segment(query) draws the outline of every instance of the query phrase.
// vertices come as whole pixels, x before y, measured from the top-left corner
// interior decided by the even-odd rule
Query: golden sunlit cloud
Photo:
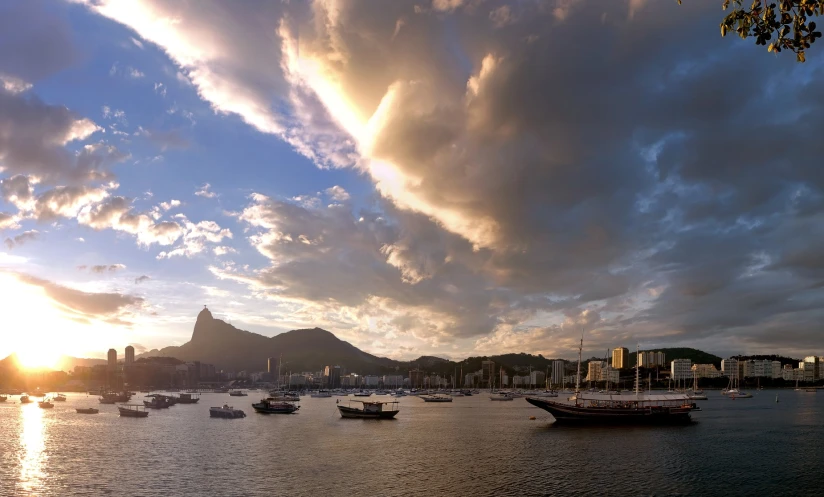
[[[93,298],[104,294],[87,294],[22,275],[0,273],[0,301],[6,304],[2,310],[3,339],[0,343],[0,358],[15,352],[22,366],[29,368],[47,368],[54,367],[62,355],[85,356],[91,351],[104,350],[114,337],[123,336],[126,327],[110,323],[87,314],[80,319],[77,309],[73,307],[71,298],[58,302],[53,294],[56,288],[68,293],[76,300],[78,296]]]

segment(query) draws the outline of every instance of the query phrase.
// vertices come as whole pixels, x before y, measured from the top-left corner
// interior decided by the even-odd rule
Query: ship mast
[[[639,354],[639,346],[640,345],[636,344],[636,378],[635,389],[636,397],[638,397],[640,392],[640,378],[639,365],[640,361]]]
[[[582,330],[582,334],[579,349],[579,357],[577,369],[576,382],[576,391],[575,389],[576,396],[580,393],[580,382],[581,370],[582,354],[583,332]]]

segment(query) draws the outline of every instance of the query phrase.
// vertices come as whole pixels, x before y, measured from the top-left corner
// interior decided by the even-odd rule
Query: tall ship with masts
[[[682,424],[691,422],[691,411],[700,410],[695,403],[690,401],[687,395],[681,393],[663,394],[650,394],[640,390],[639,366],[636,358],[636,382],[634,395],[604,394],[582,392],[580,388],[581,362],[583,335],[579,347],[579,355],[575,394],[565,400],[530,397],[526,398],[527,402],[548,412],[554,417],[556,424],[639,424],[643,425]]]

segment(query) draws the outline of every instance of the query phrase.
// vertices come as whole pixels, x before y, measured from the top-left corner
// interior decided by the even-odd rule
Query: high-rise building
[[[812,364],[813,378],[815,382],[821,378],[820,371],[820,362],[818,356],[809,356],[804,359],[804,363]],[[811,366],[807,366],[808,370]]]
[[[409,382],[411,388],[422,388],[424,383],[424,372],[418,369],[413,369],[409,371]]]
[[[271,374],[276,371],[276,367],[275,358],[269,357],[267,360],[267,372]]]
[[[688,379],[692,377],[692,364],[690,359],[676,359],[671,362],[671,378],[674,380],[681,380]]]
[[[130,345],[125,348],[125,366],[129,366],[133,365],[135,358],[135,350],[133,346]]]
[[[112,371],[116,370],[117,366],[117,353],[115,349],[109,349],[107,355],[107,365],[109,370]]]
[[[623,369],[629,367],[629,350],[624,347],[621,347],[613,349],[612,354],[612,367],[615,369]]]
[[[738,378],[739,372],[738,359],[723,359],[721,362],[721,367],[722,375],[730,378],[734,380]]]
[[[323,384],[330,388],[339,388],[341,380],[341,366],[325,366],[323,373]]]
[[[530,379],[529,384],[533,387],[537,386],[540,387],[544,387],[546,382],[546,376],[544,372],[540,371],[532,371],[530,375]]]
[[[552,371],[551,380],[552,384],[558,385],[562,384],[565,372],[565,361],[561,360],[557,360],[552,362]]]
[[[721,376],[721,371],[720,373],[714,364],[692,364],[691,370],[696,373],[697,378],[716,378]]]
[[[495,363],[490,360],[485,360],[481,362],[482,370],[482,382],[483,386],[487,387],[491,385],[491,381],[495,381]]]
[[[588,373],[585,381],[600,381],[602,374],[602,370],[606,368],[606,363],[603,361],[590,361],[588,364]]]

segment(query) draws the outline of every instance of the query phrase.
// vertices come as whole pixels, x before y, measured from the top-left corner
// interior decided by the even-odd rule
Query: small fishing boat
[[[213,390],[215,394],[216,393],[228,393],[230,389],[226,388],[217,388]]]
[[[246,393],[241,390],[233,390],[229,392],[229,395],[235,397],[240,397],[247,396],[247,393]]]
[[[210,417],[216,418],[233,419],[246,417],[244,411],[237,409],[235,409],[231,406],[225,404],[221,407],[210,407]]]
[[[143,404],[145,408],[157,409],[161,409],[170,408],[171,404],[166,396],[154,396],[148,401],[144,400]]]
[[[6,402],[7,400],[7,396],[1,395],[0,396],[0,402]]]
[[[65,402],[67,399],[66,395],[65,395],[61,393],[57,393],[53,399],[54,401],[61,402]]]
[[[399,411],[397,401],[364,401],[352,400],[348,406],[337,405],[342,418],[375,419],[391,419],[395,417]],[[361,408],[350,407],[352,402],[363,404]],[[388,404],[388,408],[383,407]]]
[[[354,393],[354,396],[357,397],[369,397],[373,394],[371,392],[362,390]]]
[[[76,412],[79,414],[98,414],[99,410],[95,408],[76,408]]]
[[[448,402],[452,402],[453,398],[447,395],[435,394],[436,395],[431,395],[419,396],[425,402],[432,402],[439,403]]]
[[[319,390],[310,394],[310,397],[315,398],[330,398],[332,397],[332,393],[330,391],[326,390]]]
[[[817,393],[817,388],[806,388],[804,391],[804,392],[809,393]]]
[[[42,409],[50,409],[54,407],[54,404],[51,403],[48,398],[44,398],[43,400],[38,402],[38,406]]]
[[[20,403],[22,404],[26,404],[31,403],[31,400],[28,395],[22,395],[20,398]]]
[[[121,404],[117,406],[121,417],[128,417],[143,418],[148,417],[149,413],[144,406],[137,404]]]
[[[177,397],[172,397],[171,405],[180,404],[194,404],[198,403],[200,399],[199,394],[195,393],[182,393]]]
[[[292,414],[299,410],[300,407],[291,402],[279,400],[272,398],[261,399],[259,403],[252,404],[252,406],[256,412],[264,414]]]

